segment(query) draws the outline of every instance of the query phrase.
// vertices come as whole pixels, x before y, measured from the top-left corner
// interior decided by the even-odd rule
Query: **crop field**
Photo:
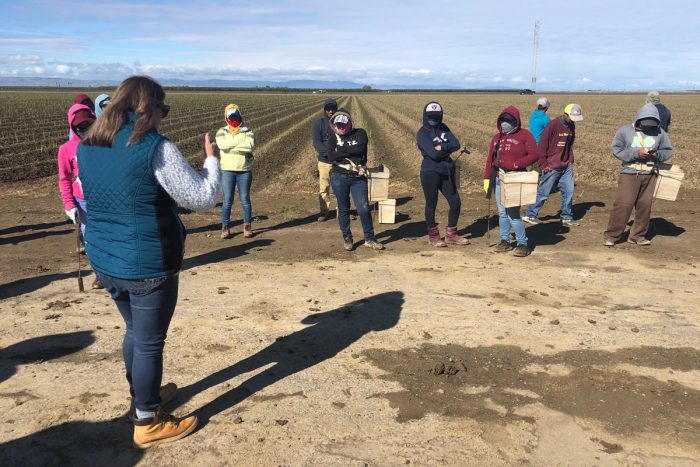
[[[495,129],[495,120],[502,107],[513,104],[520,109],[524,127],[533,108],[535,97],[501,93],[445,94],[362,94],[338,95],[192,92],[170,92],[166,98],[172,109],[161,130],[194,162],[203,158],[202,133],[214,131],[223,124],[223,107],[232,101],[239,105],[248,126],[255,130],[257,146],[254,190],[275,187],[285,191],[311,192],[315,190],[315,154],[309,137],[313,121],[321,115],[322,101],[332,96],[354,116],[356,126],[363,126],[370,135],[370,164],[384,163],[390,167],[394,176],[392,181],[400,191],[412,192],[419,188],[417,178],[420,157],[415,144],[415,134],[421,123],[421,109],[432,98],[442,103],[446,110],[445,122],[472,152],[463,162],[462,186],[467,192],[478,189],[489,140]],[[66,111],[74,92],[0,91],[0,180],[13,181],[54,175],[57,149],[67,136]],[[618,162],[611,155],[609,146],[616,129],[633,119],[644,98],[641,94],[612,95],[592,94],[548,94],[551,102],[550,117],[558,115],[566,104],[573,102],[582,104],[585,120],[577,125],[577,140],[575,145],[577,182],[605,187],[615,184]],[[697,188],[700,168],[696,132],[692,130],[700,103],[700,95],[694,94],[663,95],[663,101],[673,112],[673,122],[669,133],[675,149],[674,161],[686,171],[685,188]]]

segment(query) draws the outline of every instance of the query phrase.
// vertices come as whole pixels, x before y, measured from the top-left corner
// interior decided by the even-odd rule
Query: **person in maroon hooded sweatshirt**
[[[492,138],[486,162],[484,176],[484,189],[489,197],[495,191],[499,216],[500,242],[494,251],[501,252],[513,250],[510,240],[510,231],[512,226],[516,236],[516,246],[514,250],[514,256],[523,257],[530,254],[524,223],[520,217],[520,206],[516,206],[507,208],[502,205],[500,199],[500,185],[498,177],[498,170],[502,169],[507,172],[512,171],[524,171],[538,159],[538,152],[534,137],[528,130],[521,128],[520,111],[514,106],[508,106],[500,113],[497,119],[497,132]]]

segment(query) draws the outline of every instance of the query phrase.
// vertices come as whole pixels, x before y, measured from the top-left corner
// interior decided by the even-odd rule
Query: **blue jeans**
[[[179,276],[164,276],[152,279],[133,280],[119,279],[97,272],[98,278],[114,301],[126,324],[126,332],[124,336],[122,349],[126,370],[126,375],[136,408],[142,411],[156,411],[160,404],[160,390],[163,368],[163,351],[169,325],[177,303]]]
[[[372,219],[369,210],[367,178],[363,177],[332,172],[331,175],[331,185],[337,201],[338,209],[338,222],[344,239],[352,238],[349,213],[350,211],[350,196],[351,194],[363,228],[365,240],[375,240]]]
[[[243,212],[243,219],[244,223],[250,223],[252,220],[252,208],[250,200],[250,190],[253,179],[252,171],[234,171],[222,170],[222,182],[223,198],[221,218],[222,218],[222,224],[229,224],[231,210],[233,203],[233,198],[236,187],[238,187],[239,197]]]
[[[528,206],[526,216],[536,218],[540,210],[548,198],[555,184],[559,187],[562,196],[561,211],[560,216],[562,220],[573,220],[572,209],[572,205],[574,193],[574,184],[573,165],[569,165],[565,168],[561,169],[553,169],[545,173],[542,173],[537,192],[537,197],[535,203]]]
[[[74,197],[76,204],[81,233],[84,239],[87,219],[87,201],[83,198]]]
[[[499,221],[500,239],[506,241],[510,242],[510,231],[511,226],[515,232],[517,245],[523,245],[527,246],[528,240],[524,224],[520,217],[520,206],[517,206],[506,208],[501,204],[500,197],[500,185],[498,177],[496,177],[495,193],[494,194],[496,198],[499,217]]]

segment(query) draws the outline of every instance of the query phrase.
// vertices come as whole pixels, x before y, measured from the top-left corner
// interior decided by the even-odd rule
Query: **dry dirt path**
[[[166,347],[165,378],[179,384],[179,395],[168,408],[180,415],[195,411],[202,419],[201,429],[183,441],[141,452],[131,448],[129,423],[121,416],[128,404],[120,352],[123,324],[109,298],[102,291],[76,294],[72,229],[63,220],[52,179],[8,188],[0,203],[0,397],[0,464],[5,465],[481,465],[698,465],[700,459],[700,304],[697,269],[698,222],[694,214],[699,193],[688,192],[677,203],[660,203],[654,208],[655,238],[648,249],[625,244],[606,250],[599,244],[610,195],[584,188],[575,205],[583,226],[569,231],[550,218],[557,200],[546,205],[546,225],[528,230],[536,251],[526,259],[493,253],[485,245],[482,199],[465,195],[463,217],[472,245],[439,250],[429,249],[423,236],[419,196],[400,206],[403,223],[376,228],[388,250],[343,252],[337,224],[314,222],[315,197],[253,195],[258,236],[220,241],[216,235],[218,210],[182,216],[190,231],[179,302]]]

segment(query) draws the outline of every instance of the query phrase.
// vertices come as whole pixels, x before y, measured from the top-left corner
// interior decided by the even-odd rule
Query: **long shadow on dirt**
[[[73,271],[71,272],[50,274],[28,278],[20,279],[0,286],[0,299],[5,299],[30,293],[47,286],[54,281],[64,280],[64,279],[77,277],[77,271]],[[85,277],[90,274],[83,271],[82,275]],[[77,291],[77,282],[74,287]]]
[[[516,346],[499,345],[469,348],[456,345],[423,345],[419,348],[397,350],[371,349],[363,353],[373,364],[387,372],[383,379],[400,382],[405,391],[377,395],[388,399],[392,407],[398,409],[397,419],[402,422],[421,418],[430,413],[492,421],[511,422],[515,419],[533,423],[532,417],[517,414],[520,409],[531,404],[541,404],[551,409],[577,417],[595,420],[612,432],[634,435],[640,432],[658,433],[671,438],[680,438],[696,446],[700,444],[700,391],[675,382],[667,370],[682,371],[700,371],[700,350],[688,347],[682,348],[645,347],[620,349],[612,352],[597,350],[572,350],[544,356],[534,355]],[[627,370],[619,364],[665,371],[660,379]]]
[[[41,336],[21,341],[4,348],[0,349],[0,382],[4,381],[15,374],[19,366],[35,362],[39,363],[60,358],[73,353],[78,352],[94,343],[95,338],[91,330]]]
[[[686,230],[683,228],[678,226],[672,222],[660,217],[655,217],[650,220],[650,228],[648,233],[647,238],[652,239],[657,236],[664,236],[677,237],[683,234]]]
[[[245,243],[222,248],[188,258],[183,261],[182,270],[186,270],[198,266],[221,262],[236,258],[245,254],[252,249],[266,247],[274,242],[270,239],[259,239]]]
[[[273,343],[257,353],[215,373],[189,386],[179,389],[175,400],[169,407],[182,405],[196,395],[240,375],[260,369],[274,362],[274,365],[251,377],[237,387],[226,392],[196,411],[203,426],[214,416],[236,405],[250,396],[279,381],[309,368],[335,356],[368,333],[382,331],[392,328],[398,323],[405,298],[402,292],[395,291],[380,294],[352,302],[342,307],[321,313],[312,314],[301,320],[302,324],[311,325],[289,335],[280,337]]]
[[[486,236],[489,227],[491,230],[491,237],[494,242],[497,242],[499,238],[498,227],[498,221],[499,219],[497,213],[490,216],[490,220],[487,215],[477,219],[471,224],[460,231],[460,235],[466,236],[470,239],[480,238]]]
[[[67,219],[61,221],[48,223],[30,224],[21,225],[9,227],[4,229],[0,229],[0,235],[5,235],[17,233],[22,232],[29,230],[34,231],[41,230],[45,230],[60,226],[72,226],[71,222]]]
[[[260,229],[256,229],[256,232],[263,233],[265,232],[282,230],[288,228],[297,227],[317,222],[318,214],[313,214],[302,218],[293,219],[282,222],[268,227],[264,227]],[[329,217],[329,220],[336,217],[333,215]]]
[[[422,220],[417,222],[406,222],[393,229],[383,231],[376,234],[377,239],[381,239],[383,244],[389,244],[393,242],[409,238],[419,238],[427,235],[425,224]]]
[[[65,235],[74,232],[74,229],[63,229],[65,230],[51,231],[42,231],[29,233],[15,236],[0,238],[0,245],[11,244],[17,244],[23,242],[54,236],[61,235]]]

